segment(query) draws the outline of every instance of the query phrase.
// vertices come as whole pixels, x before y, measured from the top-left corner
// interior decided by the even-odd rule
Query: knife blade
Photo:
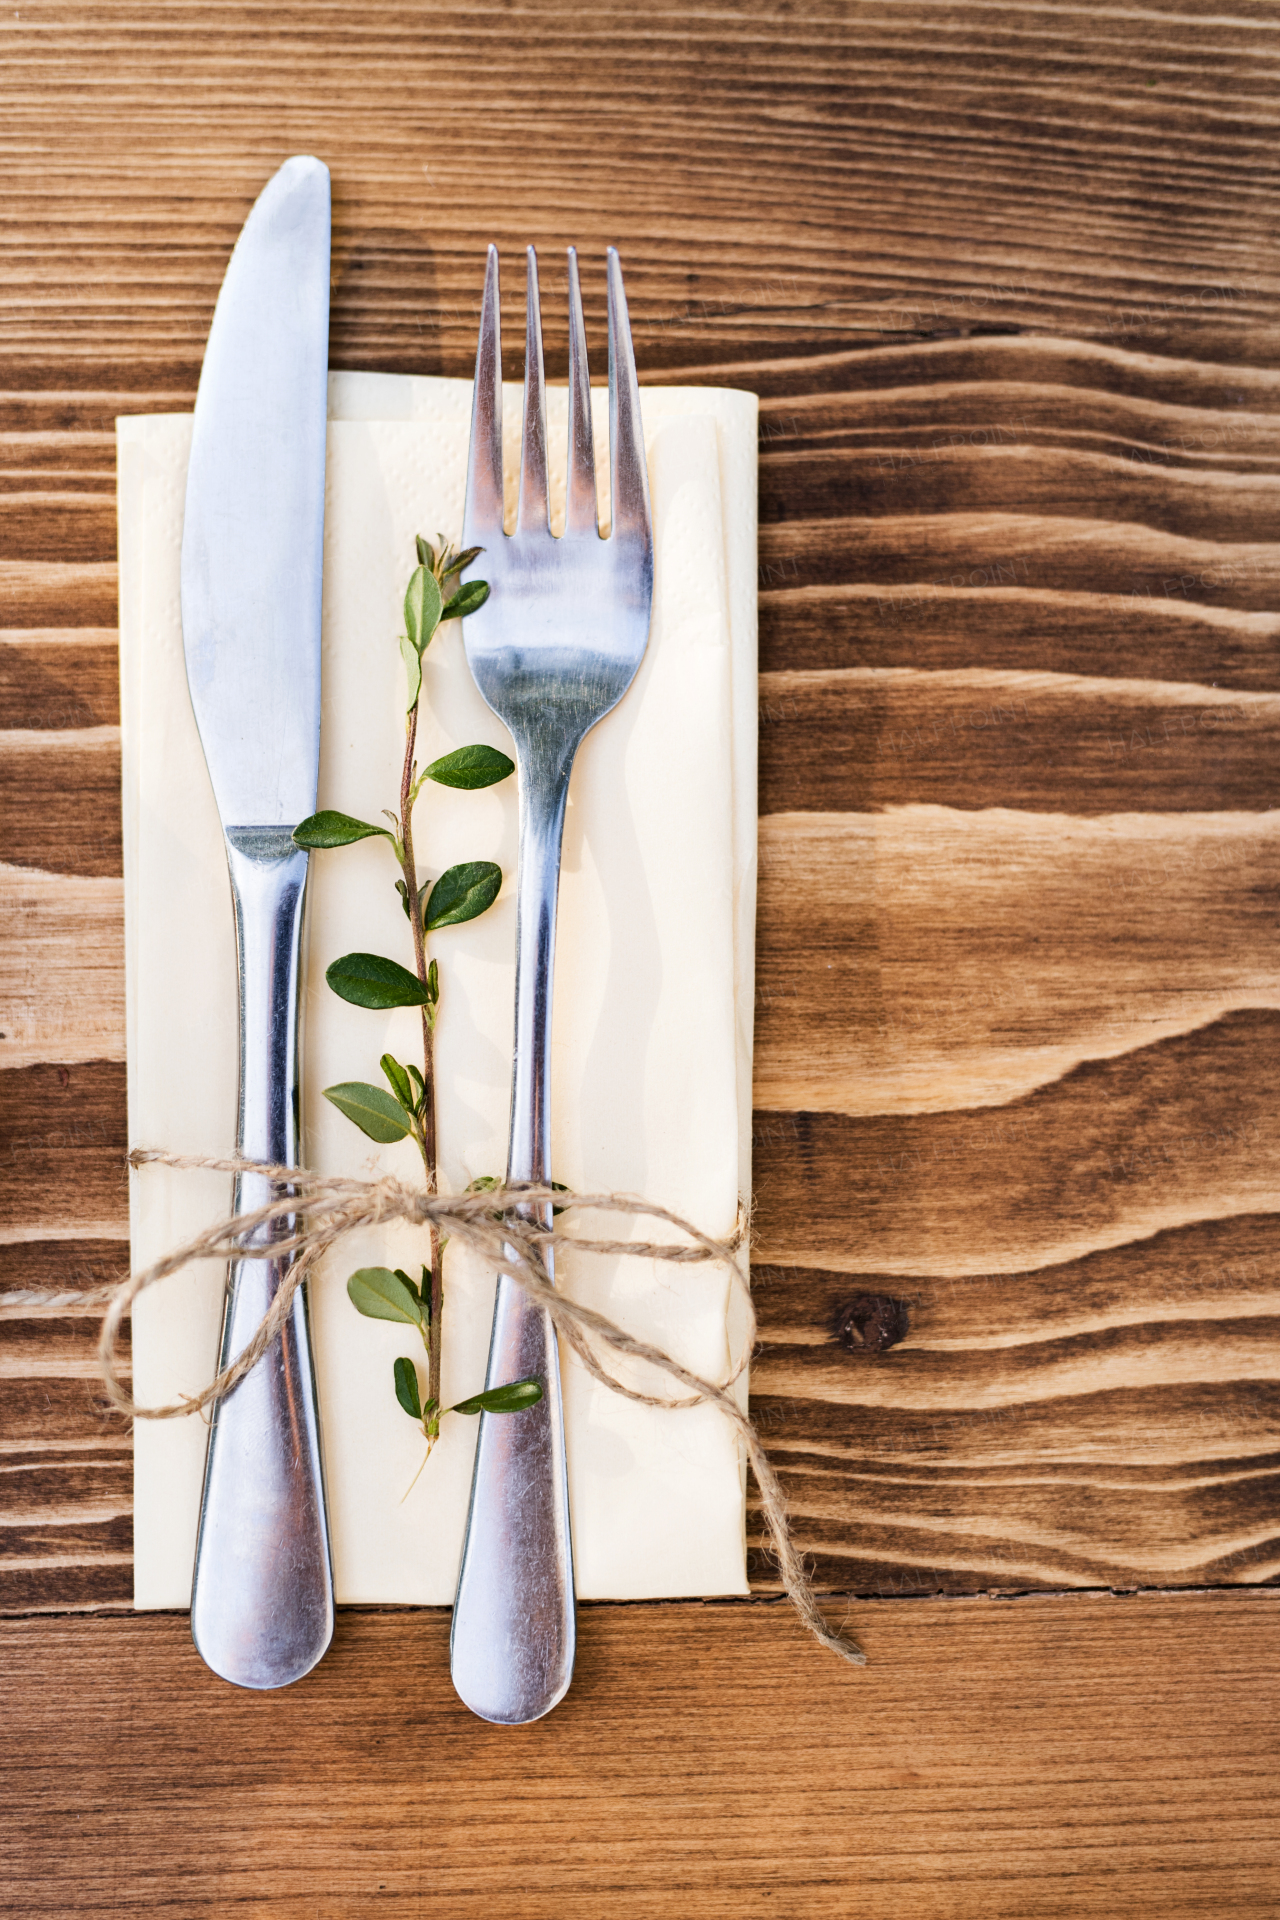
[[[181,610],[189,690],[225,838],[237,943],[240,1014],[237,1149],[242,1157],[270,1164],[298,1164],[298,1054],[303,910],[308,856],[292,842],[291,829],[315,810],[320,726],[320,640],[328,343],[330,182],[322,162],[295,155],[273,176],[252,208],[233,252],[215,309],[196,399],[181,554]],[[215,1405],[210,1427],[193,1582],[192,1633],[199,1653],[216,1674],[255,1690],[286,1685],[311,1669],[329,1646],[333,1625],[331,1553],[305,1292],[298,1290],[280,1336],[232,1393]],[[290,1256],[268,1252],[293,1226],[287,1218],[258,1233],[250,1243],[264,1251],[229,1265],[220,1357],[224,1368],[242,1351],[289,1270]],[[234,1211],[250,1211],[282,1191],[259,1174],[237,1175]]]

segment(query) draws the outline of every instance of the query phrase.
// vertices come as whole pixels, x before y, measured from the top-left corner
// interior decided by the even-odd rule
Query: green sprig
[[[426,949],[427,936],[476,918],[494,903],[502,887],[502,869],[492,861],[467,861],[444,870],[426,891],[419,885],[413,842],[413,810],[427,782],[464,791],[484,789],[509,777],[515,768],[509,756],[483,742],[457,748],[419,770],[414,757],[426,650],[442,623],[478,613],[490,594],[486,582],[457,582],[483,549],[455,549],[439,535],[435,544],[419,534],[415,542],[417,562],[403,597],[404,630],[397,642],[406,673],[406,743],[398,811],[386,810],[387,828],[332,809],[316,812],[293,831],[296,844],[309,850],[331,850],[379,837],[390,845],[398,870],[396,888],[411,926],[414,970],[387,956],[357,951],[333,960],[325,971],[329,987],[348,1003],[377,1012],[416,1006],[422,1015],[423,1068],[383,1052],[379,1064],[388,1088],[354,1080],[325,1088],[325,1097],[369,1138],[383,1145],[412,1138],[421,1154],[428,1191],[438,1190],[433,1037],[442,997],[439,963]],[[432,1263],[415,1283],[402,1268],[370,1267],[357,1270],[348,1278],[348,1297],[363,1316],[418,1327],[428,1360],[428,1391],[422,1395],[414,1362],[404,1356],[395,1361],[393,1383],[398,1404],[423,1428],[429,1457],[443,1414],[516,1413],[542,1398],[542,1386],[534,1379],[510,1382],[442,1409],[440,1391],[444,1240],[431,1228]]]

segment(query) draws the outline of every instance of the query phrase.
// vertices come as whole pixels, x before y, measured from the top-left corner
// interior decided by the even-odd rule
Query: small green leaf
[[[430,1313],[430,1301],[431,1271],[424,1264],[421,1269],[421,1282],[416,1284],[403,1269],[394,1269],[394,1275],[408,1290],[411,1295],[420,1302],[424,1310],[423,1318],[429,1325]]]
[[[441,621],[466,617],[476,612],[489,599],[490,587],[486,582],[474,581],[462,584],[443,607],[441,613]]]
[[[415,1111],[414,1095],[408,1073],[388,1052],[380,1058],[380,1066],[392,1088],[397,1100],[406,1113],[412,1115]]]
[[[462,571],[474,561],[485,550],[480,545],[459,551],[443,565],[439,577],[445,579]],[[446,559],[442,553],[441,560]]]
[[[409,1063],[406,1069],[412,1083],[414,1095],[414,1114],[421,1113],[425,1096],[425,1086],[422,1075],[413,1064]],[[436,965],[433,961],[428,971],[428,989],[429,995],[433,989],[432,973]]]
[[[465,1191],[470,1194],[495,1191],[501,1188],[504,1183],[498,1176],[489,1175],[477,1177],[470,1182]],[[495,1220],[502,1220],[502,1215],[500,1211],[495,1211],[489,1217]]]
[[[499,1413],[514,1413],[533,1405],[542,1398],[542,1386],[536,1379],[528,1378],[485,1391],[455,1405],[451,1410],[466,1415],[476,1415],[482,1412]]]
[[[503,780],[515,771],[514,763],[506,754],[485,744],[473,744],[455,750],[430,764],[425,770],[425,776],[438,783],[457,789],[472,790],[484,788]]]
[[[371,1267],[352,1272],[347,1284],[349,1298],[363,1316],[417,1326],[421,1323],[421,1307],[410,1285],[391,1270],[384,1267]]]
[[[375,1010],[385,1010],[402,1006],[419,1006],[428,1004],[427,990],[416,976],[394,961],[373,954],[353,953],[335,960],[326,971],[326,980],[335,993],[351,1004]]]
[[[421,664],[420,655],[409,638],[401,635],[399,645],[406,672],[407,685],[406,700],[406,712],[411,711],[419,698],[421,686]]]
[[[449,869],[436,881],[428,899],[424,916],[426,928],[432,931],[445,926],[464,923],[484,912],[495,900],[502,884],[501,868],[492,861],[462,863]]]
[[[496,1176],[489,1175],[478,1177],[471,1181],[465,1190],[468,1193],[496,1191],[504,1185],[504,1181]],[[557,1181],[546,1182],[554,1191],[569,1192],[567,1184]],[[558,1215],[568,1210],[563,1207],[558,1207],[553,1204],[551,1210],[553,1215]],[[495,1213],[492,1217],[498,1220],[502,1217],[500,1213]]]
[[[362,821],[338,811],[322,810],[301,823],[293,832],[293,841],[299,846],[311,850],[330,849],[351,844],[373,836],[382,836],[394,841],[394,836],[387,830]]]
[[[439,1000],[439,977],[438,962],[433,958],[429,964],[427,976],[427,991],[429,1004],[435,1006]]]
[[[417,557],[420,565],[434,571],[436,563],[436,554],[432,544],[419,534],[416,538],[416,547]]]
[[[432,1273],[424,1264],[421,1269],[421,1279],[418,1290],[424,1309],[424,1321],[426,1325],[430,1326],[431,1310],[431,1295]]]
[[[407,1137],[411,1129],[398,1103],[382,1089],[365,1083],[342,1083],[323,1090],[325,1097],[370,1138],[381,1144],[389,1144]]]
[[[420,655],[429,643],[440,621],[442,610],[442,601],[439,586],[433,574],[426,565],[420,565],[411,576],[404,603],[404,613],[408,640]]]
[[[422,1414],[416,1370],[412,1361],[406,1357],[399,1357],[394,1364],[394,1378],[396,1398],[404,1411],[417,1422],[421,1422]]]

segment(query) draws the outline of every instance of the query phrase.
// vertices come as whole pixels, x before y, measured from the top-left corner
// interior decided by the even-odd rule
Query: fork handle
[[[472,1711],[491,1722],[522,1725],[547,1713],[562,1698],[572,1679],[576,1638],[571,1536],[558,1347],[551,1319],[510,1279],[499,1276],[485,1386],[536,1376],[544,1387],[541,1401],[516,1415],[481,1415],[469,1513],[451,1632],[451,1670],[456,1691]],[[518,753],[520,801],[514,1048],[508,1182],[544,1182],[549,1176],[549,1070],[556,907],[565,810],[574,749],[545,741]]]

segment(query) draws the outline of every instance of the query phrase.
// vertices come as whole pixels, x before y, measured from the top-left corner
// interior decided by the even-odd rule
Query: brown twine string
[[[807,1628],[823,1645],[851,1664],[865,1665],[865,1657],[852,1640],[825,1621],[790,1533],[785,1497],[756,1430],[730,1391],[746,1367],[757,1329],[748,1286],[736,1257],[746,1236],[742,1219],[731,1238],[719,1242],[668,1209],[626,1194],[573,1194],[546,1186],[530,1185],[459,1195],[433,1195],[387,1176],[373,1179],[320,1175],[301,1168],[139,1149],[130,1154],[130,1164],[259,1174],[284,1189],[262,1205],[211,1227],[181,1248],[110,1289],[94,1288],[92,1299],[108,1299],[99,1341],[99,1362],[108,1398],[121,1413],[138,1419],[182,1418],[226,1396],[251,1371],[280,1332],[298,1288],[323,1254],[352,1230],[396,1221],[436,1227],[462,1241],[541,1305],[592,1376],[612,1391],[643,1405],[676,1410],[706,1403],[718,1407],[741,1438],[759,1486],[762,1516],[782,1585]],[[297,1254],[249,1344],[201,1392],[158,1407],[137,1406],[121,1382],[115,1356],[121,1325],[140,1293],[199,1259],[276,1258],[290,1252]],[[722,1383],[709,1382],[660,1349],[555,1288],[545,1254],[554,1247],[670,1263],[725,1263],[744,1302],[747,1330],[742,1356]],[[657,1219],[685,1237],[684,1243],[583,1238],[511,1211],[546,1204]],[[652,1365],[687,1392],[679,1397],[650,1394],[628,1385],[607,1369],[589,1343],[593,1341],[617,1354]],[[294,1224],[284,1236],[253,1243],[262,1230],[286,1219]]]

